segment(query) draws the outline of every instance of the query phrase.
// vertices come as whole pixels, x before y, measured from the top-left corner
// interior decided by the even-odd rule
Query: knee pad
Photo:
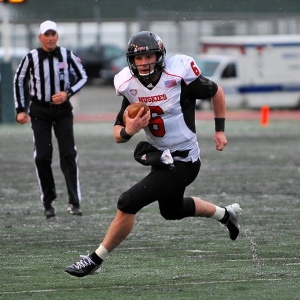
[[[122,193],[118,200],[117,204],[117,208],[123,212],[125,213],[136,214],[136,212],[133,205],[131,199],[130,194],[127,190],[126,192]]]
[[[181,219],[177,211],[171,210],[173,211],[166,211],[160,210],[160,213],[162,217],[166,220],[177,220]]]
[[[183,201],[181,206],[173,207],[169,206],[164,209],[163,207],[160,208],[160,212],[163,218],[167,220],[178,220],[182,219],[186,217],[190,217],[195,215],[195,206],[194,199],[191,197],[185,197],[184,196]]]

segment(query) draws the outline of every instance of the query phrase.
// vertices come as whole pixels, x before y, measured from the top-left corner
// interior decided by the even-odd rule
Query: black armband
[[[218,132],[224,132],[225,130],[225,118],[215,118],[215,131]]]
[[[123,127],[120,132],[120,136],[124,139],[125,139],[129,140],[132,136],[133,135],[129,135],[126,131],[124,127]]]

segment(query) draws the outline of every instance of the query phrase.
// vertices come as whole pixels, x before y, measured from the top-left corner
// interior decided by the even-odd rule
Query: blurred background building
[[[91,80],[96,77],[106,83],[112,83],[114,75],[126,65],[125,53],[128,40],[135,33],[142,30],[150,30],[158,34],[163,39],[169,57],[175,53],[182,53],[194,56],[200,55],[202,39],[209,36],[286,35],[297,35],[300,31],[300,7],[299,0],[176,0],[169,1],[161,0],[25,0],[20,4],[4,3],[13,0],[0,0],[0,123],[5,121],[14,122],[14,110],[12,100],[12,77],[20,60],[29,50],[40,46],[38,35],[39,24],[46,20],[53,20],[58,24],[59,34],[59,45],[72,49],[80,58]],[[280,87],[285,90],[292,89],[294,93],[300,91],[298,75],[294,78],[297,83],[289,83],[289,87]],[[281,69],[300,69],[297,62],[282,63]],[[262,52],[258,50],[259,65],[256,60],[257,70],[262,74],[260,69],[265,63]],[[284,54],[285,58],[300,56],[300,44],[297,44],[297,53]],[[295,100],[295,107],[300,108],[300,97]],[[228,101],[231,89],[230,85],[226,90]],[[248,103],[243,98],[241,103]]]
[[[201,0],[174,0],[170,1],[160,0],[74,0],[26,0],[21,4],[6,4],[0,3],[0,21],[3,20],[3,5],[9,6],[10,34],[10,43],[12,47],[25,47],[29,49],[36,47],[39,43],[37,36],[39,23],[49,18],[58,23],[60,34],[60,44],[71,48],[99,43],[109,43],[124,48],[131,35],[140,30],[151,30],[160,35],[164,42],[168,51],[172,53],[177,52],[195,54],[199,52],[199,42],[202,36],[221,35],[286,34],[297,34],[300,30],[300,6],[298,0]],[[0,47],[2,44],[2,39],[0,39]]]

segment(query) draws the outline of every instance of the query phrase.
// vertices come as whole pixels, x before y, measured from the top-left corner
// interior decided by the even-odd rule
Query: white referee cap
[[[57,31],[57,26],[55,22],[48,20],[40,24],[39,33],[42,34],[46,33],[46,31],[51,30],[55,31],[56,33]]]

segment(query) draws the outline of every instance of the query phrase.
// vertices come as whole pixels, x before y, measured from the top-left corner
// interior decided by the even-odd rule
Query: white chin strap
[[[144,77],[151,75],[153,72],[154,74],[154,68],[152,71],[146,74],[143,74],[139,73],[140,76],[146,76]]]

